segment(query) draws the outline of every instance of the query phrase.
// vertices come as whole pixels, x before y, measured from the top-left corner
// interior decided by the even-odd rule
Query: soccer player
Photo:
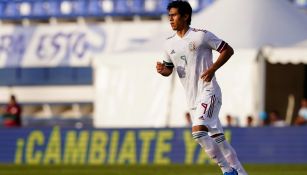
[[[168,12],[170,25],[176,33],[167,39],[164,47],[165,54],[163,62],[157,62],[156,68],[157,72],[164,76],[169,76],[175,69],[184,87],[192,119],[192,133],[193,137],[201,146],[205,151],[220,167],[224,175],[247,175],[237,157],[236,153],[232,147],[225,139],[222,127],[218,117],[219,112],[222,102],[221,91],[215,77],[215,72],[233,55],[233,49],[224,41],[215,36],[214,34],[206,30],[191,28],[190,25],[192,13],[192,9],[190,5],[187,1],[176,0],[169,3],[167,8]],[[216,50],[220,53],[216,61],[213,64],[212,50]]]

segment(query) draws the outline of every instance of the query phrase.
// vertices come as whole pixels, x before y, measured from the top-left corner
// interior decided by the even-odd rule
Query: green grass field
[[[125,165],[103,166],[39,166],[19,165],[21,166],[13,165],[0,165],[0,175],[220,175],[221,173],[217,166],[201,165],[167,165],[163,166],[153,165],[131,165],[123,166]],[[245,165],[246,169],[250,175],[307,175],[307,165],[293,165],[283,164],[281,165]]]

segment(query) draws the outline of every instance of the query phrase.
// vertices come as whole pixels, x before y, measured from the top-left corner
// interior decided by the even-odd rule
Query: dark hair
[[[177,1],[173,1],[168,4],[167,8],[168,12],[171,8],[177,8],[180,15],[183,16],[186,14],[190,16],[189,17],[187,21],[189,26],[191,23],[192,9],[189,3],[189,2],[181,0],[175,0]]]
[[[11,99],[15,101],[16,99],[15,95],[11,95],[10,98]]]

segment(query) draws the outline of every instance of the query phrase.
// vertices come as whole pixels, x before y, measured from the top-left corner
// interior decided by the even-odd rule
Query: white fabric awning
[[[307,46],[289,47],[273,47],[267,46],[262,49],[262,53],[265,58],[271,63],[275,63],[288,64],[288,63],[295,64],[301,64],[299,63],[307,64]]]

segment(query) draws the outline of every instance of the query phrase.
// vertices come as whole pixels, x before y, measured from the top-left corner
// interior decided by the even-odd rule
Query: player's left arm
[[[234,51],[232,47],[226,43],[226,44],[225,48],[221,51],[219,56],[218,57],[215,63],[208,69],[204,72],[202,73],[201,78],[202,80],[206,82],[210,82],[214,76],[215,72],[223,65],[225,64],[234,53]]]

